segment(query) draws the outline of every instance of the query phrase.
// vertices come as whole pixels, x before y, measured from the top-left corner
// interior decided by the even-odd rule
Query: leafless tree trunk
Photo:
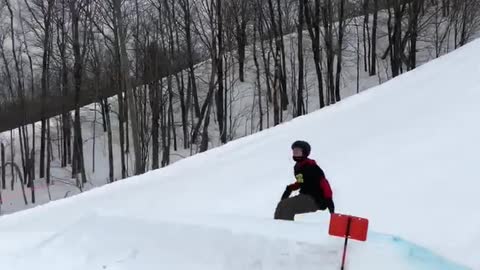
[[[370,65],[371,63],[370,74],[368,75],[372,76],[376,74],[377,57],[376,53],[377,45],[377,37],[378,17],[378,8],[379,8],[378,4],[378,0],[373,0],[374,4],[373,18],[372,35],[371,42],[372,40],[371,51],[371,58]]]
[[[81,5],[77,0],[70,0],[70,8],[72,23],[72,45],[74,57],[74,72],[75,104],[74,137],[74,165],[72,169],[72,174],[81,174],[81,182],[77,183],[78,187],[82,188],[83,184],[87,182],[85,170],[83,148],[83,143],[80,113],[80,100],[82,81],[83,60],[86,52],[85,48],[88,44],[83,43],[83,53],[81,50],[79,26]],[[87,31],[85,31],[84,38],[84,42],[86,42]],[[87,4],[89,3],[87,1],[81,4]]]
[[[217,62],[219,53],[217,44],[218,38],[217,34],[218,26],[216,23],[217,9],[216,0],[211,0],[203,3],[203,10],[199,10],[199,13],[205,13],[209,30],[205,29],[205,25],[202,23],[197,27],[197,31],[202,37],[203,42],[208,48],[211,61],[211,70],[208,88],[208,92],[203,105],[202,105],[200,117],[194,128],[192,136],[192,142],[196,142],[199,135],[202,124],[203,122],[203,129],[201,135],[200,147],[199,151],[202,152],[208,150],[208,140],[209,142],[208,128],[210,121],[210,113],[213,100],[215,93],[216,83],[223,85],[223,81],[216,77],[218,74]],[[223,101],[221,106],[223,110]]]
[[[324,108],[325,104],[322,68],[322,60],[320,44],[320,33],[321,35],[320,26],[320,18],[321,14],[320,9],[320,0],[315,0],[313,12],[308,3],[309,0],[304,0],[305,14],[305,20],[307,24],[308,31],[312,42],[312,49],[314,56],[314,63],[317,76],[317,80],[319,97],[319,102],[320,108]]]
[[[364,62],[364,68],[365,72],[369,72],[371,69],[371,65],[369,56],[371,52],[370,49],[370,43],[367,37],[367,33],[369,26],[369,14],[370,16],[369,9],[369,0],[363,0],[363,11],[364,15],[363,32],[363,42]],[[368,44],[368,49],[367,47]]]
[[[27,162],[25,170],[28,171],[29,179],[35,179],[35,157],[34,153],[35,145],[35,125],[33,122],[32,127],[32,151],[30,151],[29,146],[29,136],[27,127],[22,127],[23,132],[23,139],[25,143],[26,158],[28,162]],[[24,27],[23,18],[21,18],[20,23],[24,39],[23,40],[25,53],[26,53],[29,60],[30,74],[31,78],[30,79],[32,99],[35,95],[35,88],[34,77],[35,79],[33,68],[33,62],[26,36],[26,32]],[[26,121],[27,107],[23,105],[24,120]],[[21,17],[21,12],[19,12]],[[27,94],[25,94],[26,99]],[[47,49],[50,50],[50,48]]]
[[[201,140],[201,142],[199,152],[204,152],[208,150],[209,135],[208,134],[208,128],[210,120],[211,106],[212,106],[210,101],[207,106],[208,106],[207,113],[205,117],[205,119],[203,129]]]
[[[119,107],[118,119],[119,129],[120,148],[120,152],[121,168],[122,178],[126,178],[128,175],[126,164],[126,159],[125,159],[127,151],[126,145],[126,140],[129,141],[126,138],[125,132],[126,128],[125,129],[126,115],[126,106],[124,102],[124,98],[122,93],[121,93],[117,95],[117,100]],[[127,128],[127,132],[128,134],[128,130]]]
[[[235,22],[235,35],[237,43],[238,56],[239,70],[239,80],[243,83],[245,80],[245,60],[246,56],[247,34],[247,25],[249,22],[249,17],[247,13],[251,10],[251,0],[232,0],[232,11]]]
[[[121,79],[125,86],[126,93],[129,105],[130,119],[132,127],[132,136],[134,148],[135,160],[135,175],[144,174],[145,166],[141,157],[140,133],[140,127],[138,121],[137,109],[136,109],[134,96],[133,93],[133,88],[131,85],[129,77],[128,58],[126,47],[126,42],[127,42],[124,29],[123,14],[121,8],[121,0],[113,0],[113,10],[115,20],[117,23],[117,27],[116,31],[118,35],[119,39],[120,57]]]
[[[282,110],[286,110],[288,105],[289,105],[286,84],[286,69],[285,52],[283,39],[282,18],[280,0],[276,0],[276,5],[278,17],[278,22],[275,14],[275,10],[273,0],[268,0],[268,4],[270,16],[271,30],[273,32],[273,36],[270,40],[270,48],[271,52],[275,54],[275,64],[277,67],[276,74],[279,84],[274,90],[278,90],[280,97],[280,103],[281,109],[273,111],[277,111],[278,115],[273,117],[277,119],[277,122],[274,119],[275,125],[279,123],[283,117],[282,116]],[[273,47],[273,43],[275,43],[275,50]],[[275,99],[274,102],[275,105]]]
[[[410,25],[409,29],[410,43],[410,49],[408,65],[408,69],[411,70],[416,68],[417,62],[416,64],[417,46],[418,30],[419,18],[422,6],[424,5],[424,0],[417,0],[409,4],[409,15]]]
[[[22,193],[25,205],[28,205],[28,202],[25,190],[24,181],[23,177],[22,179],[22,174],[20,169],[18,165],[16,163],[12,162],[7,162],[9,163],[5,163],[1,170],[5,170],[7,166],[9,166],[11,167],[12,175],[12,190],[14,190],[14,186],[13,188],[14,182],[14,177],[13,179],[14,172],[18,172],[17,173],[20,179],[19,183],[21,187],[22,191]]]
[[[327,63],[327,105],[335,103],[335,95],[334,72],[334,66],[333,68],[334,60],[333,32],[333,9],[332,0],[327,0],[326,4],[322,6],[323,23],[325,30],[324,37],[326,53]]]
[[[40,145],[41,143],[40,156],[40,176],[42,179],[45,175],[45,166],[46,130],[46,120],[44,116],[46,104],[45,103],[47,95],[49,84],[49,65],[50,59],[51,27],[51,23],[52,13],[54,5],[54,0],[46,0],[47,7],[45,7],[42,0],[41,9],[45,10],[43,14],[44,25],[41,26],[44,30],[43,46],[42,69],[41,83],[42,93],[42,109],[41,111],[42,117],[41,124],[42,122]],[[27,1],[25,0],[25,2],[31,11]]]
[[[9,13],[10,23],[10,35],[12,50],[12,54],[15,65],[17,89],[17,94],[22,108],[24,112],[18,127],[19,133],[20,143],[20,147],[23,169],[23,179],[27,179],[27,165],[25,164],[28,159],[28,152],[24,152],[26,148],[28,151],[28,143],[26,139],[27,135],[24,133],[25,129],[24,125],[26,120],[25,116],[25,112],[26,108],[25,103],[24,86],[22,81],[23,77],[22,67],[19,62],[17,55],[17,48],[15,44],[16,38],[15,34],[13,9],[12,8],[9,0],[5,0],[6,5]],[[11,75],[5,55],[2,48],[2,52],[5,64],[5,68],[7,71],[7,77],[10,79],[8,83],[10,90],[12,94],[12,98],[14,98],[13,89],[13,78]],[[24,184],[22,180],[22,185]]]
[[[401,5],[401,0],[388,0],[388,4],[393,6],[393,16],[390,9],[388,9],[388,14],[389,14],[387,27],[388,27],[389,46],[386,52],[382,58],[385,59],[388,53],[390,53],[392,76],[395,77],[402,73],[402,52],[403,54],[402,45],[402,21],[406,8],[406,4]],[[394,22],[392,27],[392,19]]]
[[[10,143],[11,141],[10,148],[10,153],[11,163],[14,163],[15,161],[14,141],[13,138],[13,132],[11,129],[10,134]],[[12,192],[14,190],[14,186],[15,178],[14,169],[12,165],[11,167],[11,188]],[[21,177],[20,173],[19,176],[20,177]]]
[[[339,18],[338,27],[338,37],[337,58],[337,67],[336,71],[335,88],[335,101],[337,102],[341,100],[340,89],[340,80],[342,69],[342,60],[343,48],[344,30],[344,26],[345,0],[340,0],[340,4],[338,18]]]
[[[46,183],[48,187],[51,183],[51,168],[52,154],[51,147],[48,147],[47,145],[47,157],[46,176]],[[50,118],[48,118],[47,121],[47,144],[50,145],[51,143],[51,137],[50,122]],[[34,203],[35,189],[33,185],[33,180],[32,183],[32,188],[31,186],[32,192],[32,203]],[[33,152],[32,155],[33,157]]]
[[[189,111],[188,96],[186,99],[185,95],[184,72],[182,69],[180,72],[175,73],[176,82],[179,94],[182,124],[183,140],[183,148],[186,149],[189,147],[189,141],[188,126],[189,128],[188,119],[188,109]],[[171,32],[172,40],[175,35],[175,45],[172,45],[172,49],[176,46],[175,56],[179,56],[182,55],[181,47],[184,45],[180,41],[180,31],[181,27],[178,21],[170,19],[170,22],[174,24],[171,30],[175,29],[175,34]],[[172,0],[172,18],[176,17],[178,13],[175,7],[175,2],[177,1]],[[191,94],[189,92],[187,89],[187,96]],[[183,62],[177,60],[177,63],[180,62],[183,64]]]
[[[224,73],[223,54],[224,50],[223,41],[223,27],[222,4],[221,6],[222,0],[215,0],[216,16],[217,27],[216,31],[217,45],[218,47],[216,56],[217,80],[217,91],[215,95],[217,119],[219,125],[220,139],[222,143],[226,143],[226,129],[225,116],[226,112],[224,108],[225,97],[223,81],[224,83]]]
[[[264,30],[264,23],[265,17],[262,8],[260,0],[257,0],[256,10],[258,11],[257,16],[259,18],[258,23],[259,38],[260,40],[262,55],[262,59],[264,66],[264,71],[267,90],[267,105],[273,101],[271,85],[271,76],[270,61],[270,57],[267,57],[267,54],[264,39],[263,37],[265,33]],[[268,122],[269,116],[267,116],[267,126],[269,126]],[[267,109],[267,114],[268,112],[268,107]],[[271,45],[271,40],[270,43]]]
[[[163,151],[166,152],[166,158],[165,163],[166,165],[170,164],[170,159],[171,145],[172,139],[173,141],[174,146],[173,148],[175,152],[177,149],[176,131],[175,129],[174,122],[175,122],[173,110],[173,99],[172,80],[172,76],[169,77],[168,96],[169,103],[168,106],[168,130],[169,128],[168,135],[167,148]]]
[[[281,75],[280,79],[282,85],[280,95],[281,93],[281,102],[282,110],[286,110],[289,104],[288,96],[287,91],[287,87],[286,64],[286,56],[285,51],[284,40],[283,20],[282,11],[281,0],[277,0],[278,23],[278,32],[279,36],[277,36],[277,43],[278,41],[281,49],[281,59],[282,57],[281,66]],[[281,117],[282,119],[282,114]]]
[[[42,30],[44,30],[44,37],[42,42],[43,46],[42,81],[41,114],[43,115],[45,110],[45,106],[44,102],[46,98],[46,89],[42,89],[45,82],[45,72],[48,67],[47,60],[48,62],[48,56],[50,49],[49,42],[50,30],[49,32],[52,6],[51,1],[47,1],[48,7],[45,7],[45,3],[41,2],[33,2],[41,11],[41,15],[43,18],[44,25],[40,23],[38,18],[28,1],[24,0],[25,3],[31,15],[34,19],[33,27]],[[35,171],[29,168],[33,162],[33,157],[30,157],[30,153],[28,145],[28,132],[22,127],[21,137],[22,135],[25,142],[21,142],[22,152],[25,151],[25,158],[24,173],[25,180],[30,182],[30,178],[34,178],[33,175],[27,177],[27,173],[30,174]],[[40,166],[40,177],[45,177],[45,137],[46,131],[45,127],[46,123],[46,119],[41,119],[42,127],[41,139]],[[31,76],[32,98],[34,98],[33,87],[34,89],[34,78],[32,61],[27,44],[25,31],[24,28],[24,18],[20,18],[20,24],[23,32],[25,49],[30,62]],[[26,118],[26,107],[23,111]],[[33,31],[38,35],[39,35],[37,30]]]
[[[103,113],[105,117],[107,130],[108,144],[109,169],[109,181],[110,183],[114,182],[114,178],[113,149],[113,140],[110,115],[110,104],[109,104],[107,99],[105,97],[102,101],[102,103]]]
[[[303,39],[304,17],[304,0],[299,0],[298,19],[298,49],[297,48],[299,70],[298,75],[298,79],[297,102],[297,109],[296,116],[304,115],[305,111],[305,108],[303,100],[304,82],[304,68],[303,45]]]
[[[190,0],[180,0],[180,4],[182,8],[184,21],[184,27],[186,42],[187,50],[187,54],[189,69],[190,80],[189,81],[189,89],[191,89],[191,93],[193,96],[193,108],[198,119],[200,115],[200,105],[198,97],[196,79],[195,74],[193,54],[192,33],[191,26],[192,28],[192,13],[191,9],[192,9]],[[189,96],[186,98],[188,99],[191,97]],[[190,104],[189,102],[186,103]]]
[[[152,42],[148,47],[146,59],[146,77],[149,82],[149,97],[151,112],[152,128],[151,126],[152,146],[152,169],[159,169],[159,126],[160,112],[159,103],[163,101],[159,98],[160,92],[158,78],[160,74],[159,69],[159,55],[158,57],[159,50],[158,46],[156,42]]]
[[[204,152],[209,149],[208,148],[209,137],[208,133],[208,129],[210,121],[210,117],[211,109],[213,98],[213,94],[215,86],[215,80],[216,60],[212,61],[212,66],[210,78],[209,83],[209,94],[208,94],[205,102],[202,108],[202,114],[205,118],[204,125],[203,123],[203,128],[200,145],[199,152]],[[197,124],[197,128],[196,131],[201,126]],[[201,124],[200,120],[198,124]],[[206,109],[206,113],[205,115],[205,111]]]
[[[257,50],[256,43],[257,45],[257,34],[258,20],[255,16],[254,28],[253,33],[253,57],[256,69],[256,85],[258,96],[259,121],[259,131],[263,131],[263,120],[262,99],[261,77],[260,75],[260,66],[258,61]],[[252,121],[253,123],[253,118]]]
[[[6,188],[6,179],[5,162],[5,148],[3,143],[1,143],[1,162],[2,170],[1,174],[2,180],[2,185],[1,189],[5,190]]]
[[[66,167],[67,165],[72,163],[71,138],[71,125],[70,121],[71,117],[70,112],[68,112],[65,106],[65,101],[67,100],[69,84],[68,83],[67,55],[67,32],[65,28],[67,23],[65,17],[66,13],[66,9],[65,0],[61,0],[61,7],[59,7],[57,16],[56,20],[57,28],[57,44],[60,55],[61,67],[61,82],[60,84],[61,94],[63,98],[62,105],[62,117],[61,115],[62,123],[62,157],[61,159],[62,167]]]
[[[356,66],[356,91],[357,95],[359,93],[360,85],[360,40],[359,27],[358,22],[355,22],[356,33],[357,37],[356,50],[356,56],[357,54],[356,61],[357,61]]]
[[[160,117],[161,115],[160,122],[161,137],[162,149],[162,156],[161,165],[162,167],[166,166],[168,161],[169,155],[169,151],[167,151],[168,147],[169,147],[168,142],[168,135],[169,129],[167,126],[167,118],[168,116],[166,103],[166,97],[164,93],[164,84],[163,79],[160,84]]]

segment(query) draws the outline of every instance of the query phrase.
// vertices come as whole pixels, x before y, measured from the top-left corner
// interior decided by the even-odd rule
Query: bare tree
[[[273,4],[273,0],[268,0],[268,5],[270,17],[271,29],[273,33],[273,37],[270,38],[270,48],[271,52],[275,54],[275,58],[274,62],[276,66],[275,72],[276,76],[275,77],[278,82],[278,86],[273,88],[277,90],[280,96],[280,105],[282,110],[286,110],[289,104],[287,92],[286,71],[286,60],[284,44],[283,38],[282,15],[280,0],[276,0],[276,5]],[[282,119],[282,113],[280,109],[273,109],[277,112],[274,117],[277,121],[274,120],[275,124],[278,124]],[[273,43],[275,43],[275,50],[273,44]],[[273,102],[276,102],[275,97]],[[275,15],[277,12],[277,16]]]
[[[199,24],[195,24],[195,30],[201,39],[203,44],[208,48],[211,65],[210,78],[208,82],[208,90],[207,95],[201,109],[201,114],[199,120],[196,124],[192,134],[192,142],[196,142],[197,139],[200,132],[200,128],[203,122],[203,127],[199,152],[207,151],[209,138],[208,128],[210,121],[211,106],[213,101],[214,91],[216,87],[216,84],[221,84],[221,81],[217,78],[218,72],[218,56],[217,35],[218,27],[215,22],[216,16],[216,0],[209,0],[207,1],[202,1],[200,6],[196,7],[198,14],[204,14],[204,19],[208,24],[207,26],[203,20],[199,20]]]
[[[303,100],[304,82],[304,68],[303,45],[303,40],[304,18],[304,0],[299,0],[298,17],[298,31],[297,29],[298,37],[298,46],[297,50],[298,58],[298,64],[299,68],[298,75],[297,103],[297,109],[296,116],[304,115],[305,111],[305,108]]]
[[[374,4],[373,17],[372,34],[371,43],[371,51],[370,72],[370,76],[372,76],[376,74],[377,57],[377,38],[378,18],[378,8],[379,10],[378,0],[373,0]]]
[[[135,174],[138,175],[143,173],[145,169],[145,164],[143,164],[141,156],[139,129],[137,110],[135,104],[135,100],[133,94],[133,88],[130,81],[129,77],[128,58],[126,47],[126,42],[127,42],[124,28],[123,15],[121,8],[121,0],[113,0],[113,9],[114,19],[117,25],[115,31],[119,37],[118,41],[120,50],[120,56],[121,78],[122,82],[125,86],[128,102],[131,106],[129,108],[130,116],[130,120],[132,128],[132,132],[135,158]]]
[[[51,47],[52,25],[52,21],[54,6],[54,0],[49,0],[45,1],[41,0],[29,0],[33,3],[30,5],[28,0],[24,0],[25,3],[36,23],[35,29],[39,29],[43,32],[42,39],[43,56],[42,57],[42,68],[41,83],[42,95],[41,112],[42,118],[41,123],[40,156],[40,176],[42,179],[45,175],[45,162],[46,140],[46,126],[45,111],[47,94],[49,86],[49,76]],[[42,16],[42,21],[37,17]]]
[[[184,23],[185,40],[187,48],[187,54],[189,70],[189,92],[192,95],[187,94],[187,104],[191,104],[190,99],[191,95],[193,97],[193,108],[197,117],[201,116],[200,115],[200,108],[197,90],[197,86],[195,74],[194,61],[194,53],[192,37],[192,15],[193,11],[192,4],[191,0],[179,0],[183,15]]]
[[[320,23],[321,19],[320,4],[320,0],[315,0],[313,8],[311,4],[309,4],[309,0],[304,0],[305,14],[305,18],[310,38],[312,42],[312,49],[314,57],[314,63],[317,76],[317,80],[319,99],[319,104],[321,109],[325,106],[324,89],[323,84],[322,61],[320,38],[321,34]]]
[[[62,113],[61,117],[62,121],[62,156],[61,161],[62,167],[66,167],[67,165],[72,163],[71,137],[71,117],[70,113],[66,108],[65,102],[69,93],[68,75],[69,71],[67,63],[67,32],[66,28],[67,22],[66,18],[67,14],[66,9],[67,9],[66,0],[61,0],[61,5],[57,6],[56,12],[57,40],[57,45],[61,64],[60,65],[60,75],[61,79],[59,85],[60,91],[63,98],[62,107]]]
[[[72,44],[74,59],[73,75],[74,79],[75,99],[76,109],[75,107],[74,126],[74,146],[73,151],[74,155],[72,173],[73,175],[80,174],[81,176],[81,181],[77,181],[77,186],[81,188],[87,181],[85,170],[83,147],[83,140],[80,113],[80,98],[82,86],[83,72],[83,66],[89,40],[89,32],[87,27],[90,27],[88,23],[89,1],[77,2],[77,0],[69,0],[69,7],[71,15],[72,25]],[[84,15],[83,34],[82,40],[83,44],[81,44],[80,37],[80,27],[81,15]]]
[[[4,168],[5,168],[5,148],[3,143],[1,143],[1,164],[2,168],[1,175],[2,182],[0,183],[2,184],[1,189],[5,190],[6,188],[6,172]]]
[[[370,72],[371,68],[371,64],[370,59],[371,54],[370,43],[371,43],[369,35],[369,19],[370,15],[369,6],[369,0],[363,0],[363,13],[364,17],[363,30],[363,41],[364,63],[364,68],[365,72]]]
[[[261,84],[260,65],[258,60],[257,43],[257,36],[258,20],[256,16],[255,17],[253,33],[253,42],[252,40],[253,46],[252,50],[253,52],[253,57],[256,70],[256,80],[255,87],[256,85],[258,103],[259,121],[259,131],[263,131],[263,115],[264,117],[262,106],[262,88]]]
[[[239,69],[239,78],[241,82],[245,82],[245,64],[247,40],[247,25],[249,24],[251,16],[249,13],[253,10],[252,7],[252,0],[231,0],[226,2],[227,5],[230,4],[229,12],[228,14],[234,18],[235,26],[235,36],[237,44],[238,57]]]
[[[340,5],[338,11],[338,37],[337,54],[336,52],[337,58],[337,62],[336,60],[337,66],[336,70],[335,89],[335,100],[336,102],[340,101],[341,97],[340,92],[340,80],[342,69],[343,44],[345,27],[344,21],[345,17],[345,0],[340,0]]]
[[[21,108],[23,108],[21,117],[18,129],[20,138],[20,148],[22,163],[24,184],[27,184],[27,180],[31,180],[29,176],[31,171],[29,168],[29,153],[28,132],[25,126],[26,122],[26,99],[24,87],[24,80],[25,80],[21,58],[21,50],[19,50],[19,55],[17,56],[16,36],[15,34],[13,9],[11,5],[9,0],[4,0],[9,13],[10,21],[10,35],[12,51],[13,60],[15,65],[16,79],[16,90],[20,104]],[[10,71],[9,70],[5,55],[3,52],[3,56],[8,76],[6,76],[10,79],[9,83],[9,87],[13,97],[14,96],[13,92],[14,86],[13,79]],[[30,186],[31,182],[28,183]]]
[[[335,95],[334,72],[334,56],[333,33],[333,26],[334,22],[333,15],[334,12],[333,7],[332,0],[326,0],[327,2],[322,6],[322,10],[324,31],[324,40],[326,53],[327,63],[327,78],[326,82],[327,88],[327,105],[335,103]]]

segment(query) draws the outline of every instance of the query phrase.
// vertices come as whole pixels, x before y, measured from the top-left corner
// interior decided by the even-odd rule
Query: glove
[[[282,195],[281,200],[287,199],[291,194],[291,190],[287,187],[289,186],[287,186],[283,194]]]

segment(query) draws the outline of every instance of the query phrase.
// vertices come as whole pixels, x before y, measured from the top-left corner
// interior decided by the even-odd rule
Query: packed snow
[[[347,269],[480,269],[480,215],[478,210],[480,185],[476,176],[480,157],[480,128],[478,124],[480,113],[480,39],[392,80],[327,108],[175,163],[170,166],[74,196],[0,218],[0,259],[3,269],[255,269],[339,269],[343,239],[328,236],[328,212],[320,212],[298,216],[295,222],[273,220],[273,213],[284,187],[293,180],[290,144],[297,139],[307,139],[312,145],[312,156],[325,171],[334,191],[337,212],[366,217],[371,221],[368,242],[350,242]]]

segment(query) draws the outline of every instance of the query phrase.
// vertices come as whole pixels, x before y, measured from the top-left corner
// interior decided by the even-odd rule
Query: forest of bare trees
[[[68,170],[73,184],[81,191],[89,181],[89,170],[96,170],[97,136],[104,134],[108,164],[108,183],[169,165],[174,152],[194,154],[238,138],[241,117],[250,119],[249,134],[274,126],[293,118],[341,101],[346,66],[354,65],[357,69],[357,90],[361,72],[375,79],[382,71],[389,79],[416,68],[422,61],[418,56],[435,58],[464,45],[472,39],[480,27],[480,1],[474,0],[176,0],[0,0],[0,130],[4,135],[1,142],[1,165],[0,202],[2,189],[21,189],[25,203],[35,203],[35,184],[41,180],[50,186],[53,165]],[[240,115],[235,109],[239,107],[237,87],[249,85],[252,98],[248,106],[250,116]],[[86,110],[94,114],[94,124],[100,127],[86,134],[84,128],[89,125],[81,114]],[[293,45],[288,35],[297,37]]]

